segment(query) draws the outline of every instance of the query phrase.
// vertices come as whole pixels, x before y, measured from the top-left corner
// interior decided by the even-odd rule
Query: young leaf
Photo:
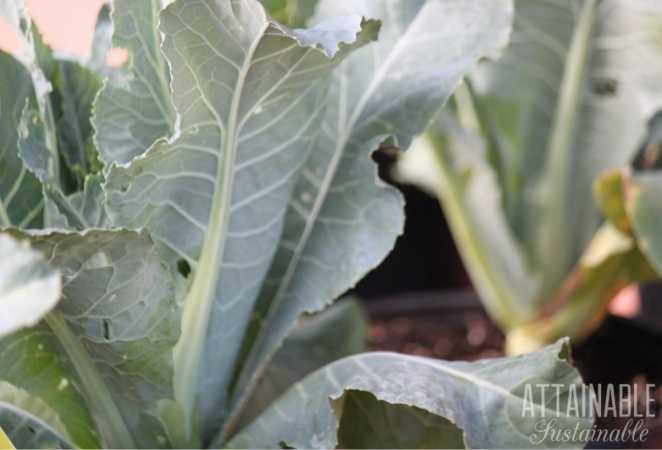
[[[403,201],[399,192],[379,181],[371,153],[387,140],[405,150],[415,135],[421,133],[454,90],[464,75],[483,57],[493,56],[506,44],[509,33],[512,8],[511,1],[477,0],[449,0],[415,1],[411,0],[351,1],[329,0],[320,2],[317,19],[334,15],[354,12],[385,19],[379,42],[355,53],[335,71],[332,81],[329,104],[322,126],[322,134],[299,176],[286,217],[284,233],[266,283],[261,288],[256,312],[244,345],[246,354],[235,391],[235,403],[240,405],[299,316],[305,312],[319,311],[355,284],[382,261],[404,228]]]
[[[105,193],[102,188],[103,180],[102,175],[88,175],[85,179],[85,183],[82,191],[66,196],[57,188],[49,185],[44,187],[44,195],[46,199],[46,215],[49,227],[57,229],[66,229],[83,231],[89,228],[103,229],[110,226],[105,207]]]
[[[114,29],[112,42],[114,46],[128,51],[130,55],[130,63],[117,74],[106,81],[95,103],[95,112],[92,120],[96,131],[96,142],[102,159],[106,164],[117,163],[126,163],[135,157],[142,154],[158,139],[171,135],[174,130],[175,114],[172,104],[169,83],[169,73],[166,62],[161,52],[161,39],[158,30],[158,17],[161,6],[161,0],[114,0],[111,17]]]
[[[581,388],[580,374],[567,362],[568,342],[562,341],[544,350],[520,357],[486,360],[475,363],[451,362],[387,353],[370,353],[347,358],[332,364],[311,375],[293,387],[254,422],[228,444],[232,448],[336,448],[340,439],[355,443],[358,434],[375,447],[375,440],[368,441],[370,431],[389,429],[391,433],[380,435],[382,448],[397,448],[398,442],[410,445],[426,445],[430,448],[456,448],[461,433],[466,448],[581,448],[585,442],[559,442],[539,434],[540,420],[554,420],[558,429],[587,430],[592,424],[592,418],[579,415],[589,409],[579,401],[579,410],[566,409],[569,390]],[[433,419],[445,427],[449,434],[433,433],[421,436],[420,432],[429,430],[422,422]],[[391,426],[379,420],[402,416],[406,410],[412,416],[405,423],[408,428]],[[537,384],[558,383],[560,390],[548,392],[545,399],[534,393]],[[370,409],[361,411],[355,408],[362,401]],[[354,420],[345,420],[344,414],[350,415]],[[527,394],[527,384],[532,392]],[[388,411],[394,405],[396,411]]]
[[[60,298],[61,292],[61,285],[60,274],[56,271],[51,269],[41,255],[32,249],[25,243],[19,243],[5,234],[0,234],[0,299],[0,308],[3,312],[0,316],[0,338],[10,334],[20,329],[33,326],[39,322],[48,312],[54,308]]]
[[[147,227],[157,242],[173,256],[170,262],[185,261],[193,270],[193,283],[184,305],[182,335],[176,350],[175,391],[187,417],[187,436],[194,436],[192,417],[201,421],[205,438],[220,427],[237,356],[258,292],[263,283],[282,230],[284,213],[297,176],[315,141],[325,106],[326,76],[349,51],[375,38],[379,27],[375,21],[362,22],[359,17],[339,18],[309,30],[292,31],[270,20],[257,0],[224,2],[206,1],[173,3],[161,13],[160,26],[165,37],[163,49],[171,65],[174,102],[180,117],[181,131],[173,142],[162,141],[124,167],[111,168],[106,187],[109,211],[115,223],[132,228]]]
[[[178,337],[177,326],[178,313],[173,293],[173,281],[169,273],[165,271],[153,249],[151,240],[145,235],[127,231],[87,231],[83,233],[40,232],[27,235],[17,231],[17,235],[31,240],[34,247],[43,253],[53,265],[61,270],[65,282],[61,303],[40,325],[5,338],[0,345],[1,358],[12,363],[0,366],[0,378],[41,398],[59,415],[76,445],[95,446],[87,411],[94,417],[103,445],[114,448],[158,447],[165,444],[165,437],[157,418],[156,403],[172,396],[172,349]],[[17,355],[33,355],[28,359]]]

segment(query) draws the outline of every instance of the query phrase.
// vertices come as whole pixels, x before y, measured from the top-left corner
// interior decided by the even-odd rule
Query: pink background
[[[89,56],[96,17],[105,0],[26,0],[29,11],[34,21],[44,37],[45,42],[52,46],[53,48],[83,57]],[[14,51],[17,46],[17,40],[11,29],[4,23],[0,22],[0,49],[7,51]]]

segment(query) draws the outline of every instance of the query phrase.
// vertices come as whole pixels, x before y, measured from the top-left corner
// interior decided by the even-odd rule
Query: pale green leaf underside
[[[363,26],[359,17],[338,19],[313,30],[291,31],[269,20],[258,1],[224,2],[206,1],[174,2],[161,13],[160,22],[165,38],[163,49],[171,65],[175,105],[179,116],[180,131],[174,142],[161,141],[126,167],[111,168],[106,187],[110,214],[115,223],[132,228],[147,227],[173,263],[179,258],[190,262],[195,279],[184,307],[183,336],[177,347],[175,383],[177,396],[190,418],[194,407],[199,407],[205,435],[217,430],[225,413],[223,407],[241,343],[257,295],[264,279],[281,234],[284,212],[298,173],[318,136],[326,89],[324,79],[339,59],[350,47],[341,43],[354,43]],[[374,38],[378,25],[369,21],[355,46]]]
[[[332,400],[333,408],[340,417],[338,435],[338,448],[362,448],[433,449],[455,449],[464,448],[463,431],[444,418],[416,407],[389,403],[378,399],[371,392],[352,390],[346,392],[338,399]]]
[[[404,225],[403,201],[399,192],[379,181],[371,154],[385,140],[390,139],[405,151],[414,136],[421,133],[457,86],[461,79],[482,57],[493,56],[507,43],[513,5],[508,1],[481,0],[441,1],[383,0],[349,1],[329,0],[320,2],[316,20],[331,16],[352,13],[383,19],[379,41],[356,52],[336,70],[331,86],[329,104],[321,127],[322,134],[300,175],[288,209],[283,237],[266,282],[260,292],[258,307],[244,348],[250,349],[235,395],[239,403],[262,373],[264,366],[302,313],[320,310],[358,282],[364,275],[378,265],[392,248]]]
[[[169,136],[174,131],[175,115],[171,100],[169,84],[169,71],[160,49],[161,39],[158,27],[158,17],[161,6],[161,0],[114,0],[111,16],[114,29],[112,42],[114,46],[128,51],[130,56],[129,65],[116,73],[106,81],[95,102],[93,122],[96,133],[96,141],[101,157],[107,164],[116,163],[126,163],[135,157],[142,154],[158,139]]]
[[[564,358],[568,349],[566,340],[539,352],[519,357],[488,360],[472,363],[443,361],[388,353],[372,353],[351,357],[334,363],[311,375],[293,387],[259,418],[229,443],[231,448],[277,448],[280,444],[296,448],[335,448],[338,443],[338,425],[342,423],[342,403],[334,402],[350,391],[368,392],[378,400],[389,404],[414,407],[445,419],[462,430],[467,448],[531,448],[537,445],[531,439],[544,412],[549,417],[553,415],[559,428],[584,430],[592,425],[592,419],[575,417],[567,414],[563,398],[569,390],[580,386],[581,378]],[[561,408],[556,411],[556,394],[548,395],[543,404],[538,393],[528,396],[535,414],[523,415],[525,386],[558,382]],[[583,443],[546,440],[539,445],[544,448],[581,448]],[[390,428],[395,435],[409,430]],[[385,448],[395,448],[395,440],[390,442]],[[442,447],[444,442],[436,442],[437,446]]]
[[[37,324],[48,312],[54,308],[60,298],[61,292],[61,285],[60,274],[48,266],[45,259],[25,242],[18,242],[6,234],[0,234],[0,300],[0,308],[3,312],[0,316],[0,338],[10,334],[20,329],[30,327]]]

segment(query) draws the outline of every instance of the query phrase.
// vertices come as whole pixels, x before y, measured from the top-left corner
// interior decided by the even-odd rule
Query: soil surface
[[[473,361],[478,359],[503,356],[504,336],[486,314],[473,292],[464,290],[444,293],[418,293],[414,295],[383,299],[368,304],[367,309],[372,321],[369,338],[372,350],[390,351],[449,360],[462,360]],[[657,418],[645,419],[645,426],[650,432],[645,443],[621,442],[616,444],[608,442],[593,442],[586,448],[662,448],[662,343],[662,332],[650,326],[651,318],[646,316],[646,321],[638,321],[609,316],[602,326],[588,339],[573,348],[574,362],[587,384],[626,384],[643,386],[654,383],[657,387],[655,391]],[[599,429],[622,429],[626,419],[614,419],[600,418],[596,421]],[[630,398],[623,401],[642,402],[642,398]]]
[[[503,355],[504,336],[488,317],[471,292],[461,291],[455,291],[443,296],[433,293],[423,293],[411,298],[397,297],[369,304],[368,311],[371,318],[371,325],[369,339],[371,347],[375,350],[390,351],[449,360],[466,360],[470,361]]]

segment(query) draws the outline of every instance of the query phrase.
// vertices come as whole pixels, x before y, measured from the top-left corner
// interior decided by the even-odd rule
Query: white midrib
[[[3,199],[0,199],[0,227],[4,228],[8,228],[12,226],[11,220],[8,214],[7,210],[3,201]]]
[[[457,242],[462,242],[460,253],[465,264],[469,271],[477,280],[476,289],[483,294],[484,304],[499,324],[507,330],[525,321],[529,316],[525,308],[518,307],[520,297],[517,286],[513,287],[498,274],[499,267],[492,267],[489,260],[486,246],[482,244],[474,223],[466,210],[463,197],[464,192],[458,185],[446,153],[435,140],[431,132],[427,132],[423,139],[429,149],[433,149],[433,157],[439,171],[440,187],[437,191],[444,205],[444,211],[447,216],[451,231]]]
[[[186,298],[182,318],[182,337],[174,348],[175,379],[174,384],[176,400],[184,410],[186,438],[191,442],[194,438],[194,421],[201,362],[208,330],[225,247],[225,238],[230,216],[232,192],[237,145],[236,131],[241,97],[254,54],[270,24],[266,22],[252,43],[239,73],[235,88],[227,126],[219,150],[222,159],[219,162],[216,179],[222,181],[217,184],[213,198],[209,224],[191,291]],[[201,89],[201,94],[210,111],[214,115],[219,127],[223,128],[223,122],[213,106],[205,99]]]
[[[320,187],[300,238],[277,291],[273,298],[270,308],[264,323],[268,324],[284,298],[295,273],[304,250],[317,223],[317,219],[320,213],[335,177],[345,149],[364,110],[375,92],[388,73],[388,69],[395,60],[401,49],[406,45],[405,40],[401,39],[395,46],[384,62],[378,65],[378,69],[348,119],[347,114],[347,77],[345,73],[346,65],[339,68],[340,90],[338,119],[338,129],[342,129],[324,178]],[[264,338],[264,334],[261,329],[257,342],[251,347],[247,367],[251,367],[254,358],[259,355],[255,353],[260,347],[260,343]],[[257,373],[248,384],[249,389],[258,379],[262,369],[258,368]],[[239,399],[239,404],[243,403]]]
[[[278,306],[283,300],[288,290],[306,246],[317,224],[317,220],[336,175],[343,154],[363,111],[377,87],[386,75],[388,66],[395,52],[395,48],[384,64],[380,65],[381,69],[375,76],[359,101],[349,120],[347,118],[347,91],[346,87],[347,79],[343,71],[339,80],[341,84],[339,101],[338,128],[343,130],[337,142],[334,152],[310,213],[300,239],[295,249],[282,281],[275,295],[264,323],[268,325],[278,310]],[[255,371],[250,377],[246,387],[239,392],[234,410],[224,429],[226,435],[232,433],[237,420],[252,388],[258,381],[264,369],[264,363],[260,366],[255,359],[260,356],[259,351],[266,336],[262,328],[256,343],[252,346],[244,367]],[[276,351],[272,349],[267,354],[272,355]],[[340,70],[344,70],[344,66]]]
[[[542,213],[542,223],[538,231],[539,243],[537,256],[540,261],[549,261],[550,256],[554,255],[550,265],[549,276],[543,278],[542,294],[555,288],[557,277],[564,275],[560,273],[572,256],[566,251],[560,251],[559,244],[564,245],[568,242],[565,211],[565,205],[568,201],[568,191],[570,171],[574,149],[573,140],[576,134],[577,124],[583,97],[581,91],[590,59],[590,46],[594,25],[594,19],[597,0],[586,0],[583,5],[571,43],[560,89],[560,96],[554,119],[552,131],[547,149],[548,160],[544,175],[547,191]]]

